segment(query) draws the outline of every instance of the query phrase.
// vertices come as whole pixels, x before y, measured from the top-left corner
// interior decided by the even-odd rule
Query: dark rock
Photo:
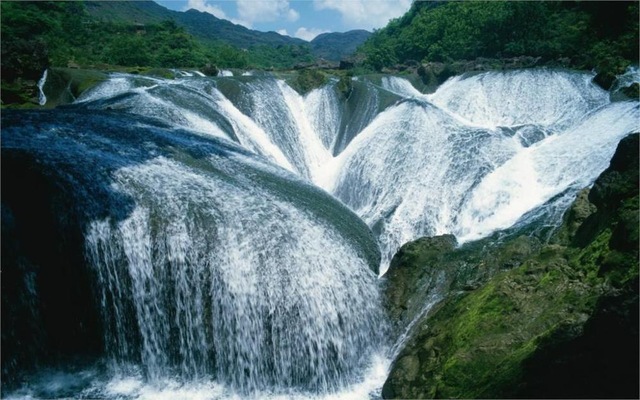
[[[353,61],[347,60],[341,60],[339,64],[339,69],[341,70],[350,69],[354,68],[355,65]]]
[[[594,78],[594,83],[595,83],[601,87],[606,90],[610,89],[613,83],[617,78],[616,75],[611,72],[607,71],[603,71],[605,72],[599,72]]]
[[[216,66],[209,63],[200,69],[202,73],[208,76],[217,76],[219,72],[219,70]]]
[[[570,244],[574,238],[579,227],[583,224],[586,219],[596,211],[597,207],[588,200],[589,193],[589,189],[583,189],[577,196],[574,202],[565,214],[563,218],[563,225],[554,238],[562,244]]]
[[[640,96],[640,85],[636,82],[629,86],[622,88],[621,91],[624,95],[632,99],[638,99]]]

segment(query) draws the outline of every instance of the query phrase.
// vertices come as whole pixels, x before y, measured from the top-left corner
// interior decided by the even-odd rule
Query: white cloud
[[[200,11],[209,13],[221,19],[230,19],[226,15],[224,11],[218,7],[208,4],[206,0],[188,0],[184,10],[193,9]]]
[[[311,28],[308,29],[304,27],[300,27],[295,33],[294,36],[301,39],[308,41],[310,41],[320,34],[328,32],[329,31],[319,29]]]
[[[276,31],[278,34],[286,36],[290,36],[289,35],[286,29],[280,29]]]
[[[284,18],[290,21],[296,21],[299,17],[299,13],[294,9],[290,8],[289,4],[289,0],[266,0],[262,1],[250,0],[236,0],[239,18],[244,21],[250,24],[257,22],[269,22]]]
[[[351,0],[347,1],[343,0],[314,0],[314,5],[317,10],[334,10],[338,12],[342,15],[342,21],[347,29],[355,29],[353,28],[368,29],[381,28],[385,26],[390,19],[399,17],[405,13],[411,6],[412,0]]]
[[[292,22],[294,22],[298,20],[300,16],[300,14],[294,9],[289,9],[287,13],[287,19]]]

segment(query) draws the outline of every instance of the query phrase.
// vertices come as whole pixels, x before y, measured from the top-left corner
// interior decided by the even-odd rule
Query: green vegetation
[[[219,68],[290,68],[297,63],[314,61],[308,45],[282,44],[275,46],[261,45],[246,49],[237,48],[222,41],[198,38],[190,34],[172,19],[149,18],[147,23],[137,23],[127,19],[105,19],[91,14],[86,10],[95,8],[95,4],[80,2],[63,2],[51,1],[17,2],[0,2],[1,12],[2,56],[2,101],[4,105],[15,103],[21,104],[37,102],[36,82],[48,67],[94,68],[104,70],[112,69],[116,65],[121,71],[133,67],[156,68],[200,68],[209,73],[216,73]],[[118,9],[123,4],[114,4]]]
[[[289,82],[292,88],[304,95],[312,90],[320,87],[324,85],[328,82],[328,77],[323,73],[317,70],[313,69],[304,69],[296,75],[294,79]]]
[[[140,25],[92,20],[85,11],[84,4],[80,2],[2,2],[2,47],[3,53],[2,66],[3,77],[11,78],[13,74],[25,77],[21,69],[15,65],[25,59],[34,60],[33,54],[23,51],[33,42],[44,48],[42,52],[50,65],[64,67],[73,65],[90,66],[105,64],[123,66],[176,67],[200,67],[208,62],[216,64],[245,64],[239,51],[225,46],[206,48],[171,20],[153,24]],[[37,76],[43,72],[41,65]],[[36,59],[42,64],[41,58]]]
[[[423,317],[394,363],[382,393],[387,398],[634,398],[638,395],[638,248],[639,239],[638,152],[639,134],[634,134],[621,142],[608,170],[600,176],[587,196],[584,191],[568,212],[555,243],[536,248],[523,236],[488,249],[488,241],[454,250],[450,237],[425,238],[404,246],[393,260],[386,281],[387,306],[393,319],[402,321],[404,325],[415,316],[416,304],[424,304],[425,292],[433,291],[432,278],[442,273],[446,276],[444,290],[450,294],[432,311],[428,319]]]
[[[545,60],[567,59],[571,66],[586,69],[595,68],[608,74],[621,72],[631,62],[638,62],[638,2],[581,2],[493,1],[445,2],[421,1],[414,2],[411,9],[403,17],[393,20],[384,28],[374,33],[359,51],[367,57],[364,63],[377,70],[413,60],[424,63],[475,59],[479,57],[500,58],[523,56],[540,57]]]

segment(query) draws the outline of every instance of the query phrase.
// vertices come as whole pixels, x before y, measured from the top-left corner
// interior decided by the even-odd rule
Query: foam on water
[[[73,398],[135,400],[241,400],[248,397],[244,394],[240,394],[224,384],[211,380],[204,380],[185,382],[170,378],[150,382],[137,373],[129,375],[116,375],[109,377],[100,377],[94,369],[76,372],[50,371],[39,375],[31,385],[8,395],[6,400],[27,400],[40,399],[47,396],[54,397],[61,393],[73,394]],[[381,397],[380,391],[389,370],[390,360],[378,354],[374,354],[358,382],[337,392],[327,393],[312,393],[300,391],[293,388],[283,392],[276,392],[268,390],[253,392],[250,397],[254,399],[267,400],[362,400]]]
[[[540,69],[534,70],[520,70],[505,72],[489,72],[468,76],[458,76],[451,78],[438,88],[436,92],[428,97],[434,104],[455,114],[475,125],[491,129],[500,126],[510,126],[528,124],[534,124],[560,131],[578,122],[583,115],[610,102],[608,93],[592,83],[594,74]]]
[[[549,138],[521,151],[498,168],[485,177],[473,191],[469,199],[460,210],[457,226],[453,232],[461,243],[481,238],[497,230],[507,228],[515,224],[526,212],[542,205],[553,197],[569,189],[575,192],[591,184],[608,165],[619,141],[625,136],[637,128],[640,115],[637,103],[631,102],[611,104],[586,116],[579,124],[558,135]]]
[[[129,319],[120,315],[129,303],[113,293],[122,292],[131,300],[140,339],[139,354],[146,376],[153,381],[177,375],[192,380],[212,374],[220,381],[240,390],[301,386],[316,391],[334,391],[351,381],[354,368],[364,362],[371,350],[380,321],[375,278],[364,261],[348,247],[336,232],[277,196],[254,186],[255,182],[233,182],[202,175],[184,166],[165,159],[157,159],[140,166],[120,170],[115,177],[115,188],[133,197],[139,205],[129,218],[117,225],[107,220],[93,222],[87,234],[87,247],[99,274],[106,320],[111,321],[110,343],[115,360],[134,358],[128,341],[121,341],[131,330]],[[216,168],[230,168],[229,174],[237,173],[238,166],[215,159]],[[121,287],[129,279],[131,287]]]
[[[390,76],[392,77],[382,77],[382,86],[384,89],[404,97],[420,97],[424,95],[416,89],[408,80],[402,78],[396,77]]]

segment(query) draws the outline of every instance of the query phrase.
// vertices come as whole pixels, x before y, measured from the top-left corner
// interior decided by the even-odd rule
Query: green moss
[[[598,272],[603,260],[610,251],[608,244],[611,238],[611,229],[606,229],[597,236],[587,247],[576,253],[571,258],[571,264],[575,269],[584,271],[584,272],[589,273]]]
[[[306,94],[312,90],[323,86],[328,83],[328,76],[322,72],[318,70],[314,69],[305,69],[300,71],[297,75],[293,80],[289,82],[292,87],[302,95]]]
[[[343,98],[348,99],[353,89],[352,77],[349,75],[344,75],[346,76],[342,76],[338,82],[337,87],[338,92],[340,93]]]
[[[67,104],[78,98],[81,94],[107,79],[107,74],[95,70],[91,70],[64,68],[51,68],[44,88],[45,95],[47,96],[47,102],[46,107],[54,107],[61,104]]]
[[[148,76],[158,77],[166,79],[174,79],[176,74],[172,71],[168,69],[160,68],[152,68],[150,69],[145,69],[140,72],[142,74]]]

